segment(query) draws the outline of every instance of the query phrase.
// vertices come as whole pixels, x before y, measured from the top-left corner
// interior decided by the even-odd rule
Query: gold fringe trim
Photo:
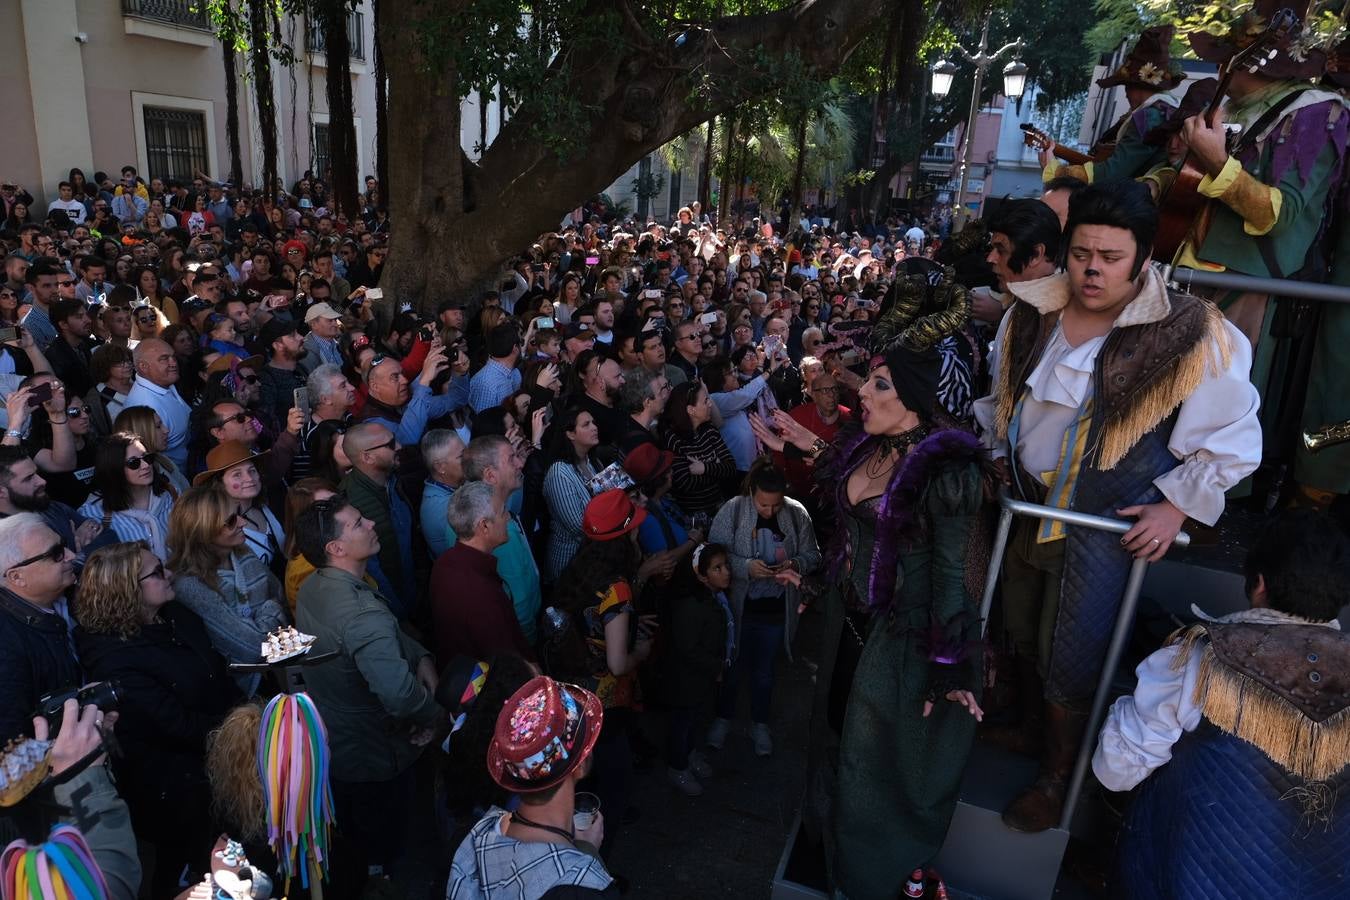
[[[1101,432],[1096,468],[1105,472],[1113,469],[1139,441],[1175,410],[1196,390],[1208,374],[1218,375],[1230,365],[1232,349],[1230,339],[1224,328],[1222,315],[1213,303],[1205,302],[1206,323],[1204,335],[1190,350],[1181,355],[1173,365],[1162,370],[1123,414],[1107,420]]]
[[[1285,700],[1260,683],[1220,663],[1210,645],[1201,650],[1201,665],[1194,698],[1205,717],[1221,729],[1255,746],[1281,767],[1309,783],[1328,780],[1350,764],[1350,707],[1342,710],[1322,723],[1313,722]]]
[[[1010,321],[1004,337],[1005,345],[1001,350],[995,389],[996,397],[995,420],[995,431],[998,439],[1003,440],[1007,438],[1014,409],[1014,392],[1012,384],[1012,353],[1006,344],[1008,335],[1015,323]],[[1008,315],[1015,315],[1018,308],[1015,301]]]

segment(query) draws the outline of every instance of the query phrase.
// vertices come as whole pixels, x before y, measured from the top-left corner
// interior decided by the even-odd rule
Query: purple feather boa
[[[884,612],[892,603],[896,580],[896,568],[901,547],[919,536],[923,523],[918,508],[920,496],[939,466],[950,461],[974,461],[982,459],[983,449],[976,435],[957,429],[938,430],[922,440],[905,455],[882,496],[877,512],[875,537],[869,571],[867,606],[870,610]],[[874,437],[861,432],[840,449],[839,463],[830,474],[835,480],[835,498],[837,515],[847,515],[847,479],[875,449]],[[830,580],[837,580],[849,552],[847,528],[838,528],[829,561]]]

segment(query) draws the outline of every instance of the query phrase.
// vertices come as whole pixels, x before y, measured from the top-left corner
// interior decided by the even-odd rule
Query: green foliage
[[[1158,24],[1172,24],[1177,28],[1172,50],[1176,57],[1194,57],[1185,34],[1194,31],[1222,32],[1252,6],[1250,1],[1234,3],[1223,0],[1096,0],[1097,24],[1086,33],[1085,40],[1094,53],[1108,53],[1147,27]],[[1302,28],[1304,46],[1330,48],[1345,38],[1345,29],[1341,21],[1343,0],[1328,0],[1320,9],[1316,3]]]

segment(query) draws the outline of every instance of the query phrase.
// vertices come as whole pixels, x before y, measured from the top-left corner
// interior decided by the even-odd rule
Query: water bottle
[[[565,613],[553,606],[548,606],[545,611],[545,617],[547,624],[547,629],[549,636],[555,638],[561,635],[565,630],[567,626],[567,621]]]

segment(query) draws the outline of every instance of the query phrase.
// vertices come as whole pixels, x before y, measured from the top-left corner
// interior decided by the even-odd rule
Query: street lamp
[[[945,98],[949,93],[958,70],[957,66],[949,60],[943,59],[934,65],[932,72],[932,94],[939,99]]]
[[[974,55],[958,45],[956,49],[975,67],[975,75],[969,111],[964,132],[964,145],[960,167],[956,206],[956,227],[964,225],[966,217],[964,198],[971,158],[974,130],[985,73],[990,66],[1006,53],[1011,52],[1015,55],[1021,52],[1024,44],[1020,38],[1003,46],[991,54],[988,50],[988,37],[992,8],[985,14],[979,46]],[[1024,92],[1028,67],[1015,58],[1003,70],[1005,96],[1014,99],[1020,98]],[[932,68],[932,93],[940,99],[950,92],[957,68],[953,62],[943,59]]]

